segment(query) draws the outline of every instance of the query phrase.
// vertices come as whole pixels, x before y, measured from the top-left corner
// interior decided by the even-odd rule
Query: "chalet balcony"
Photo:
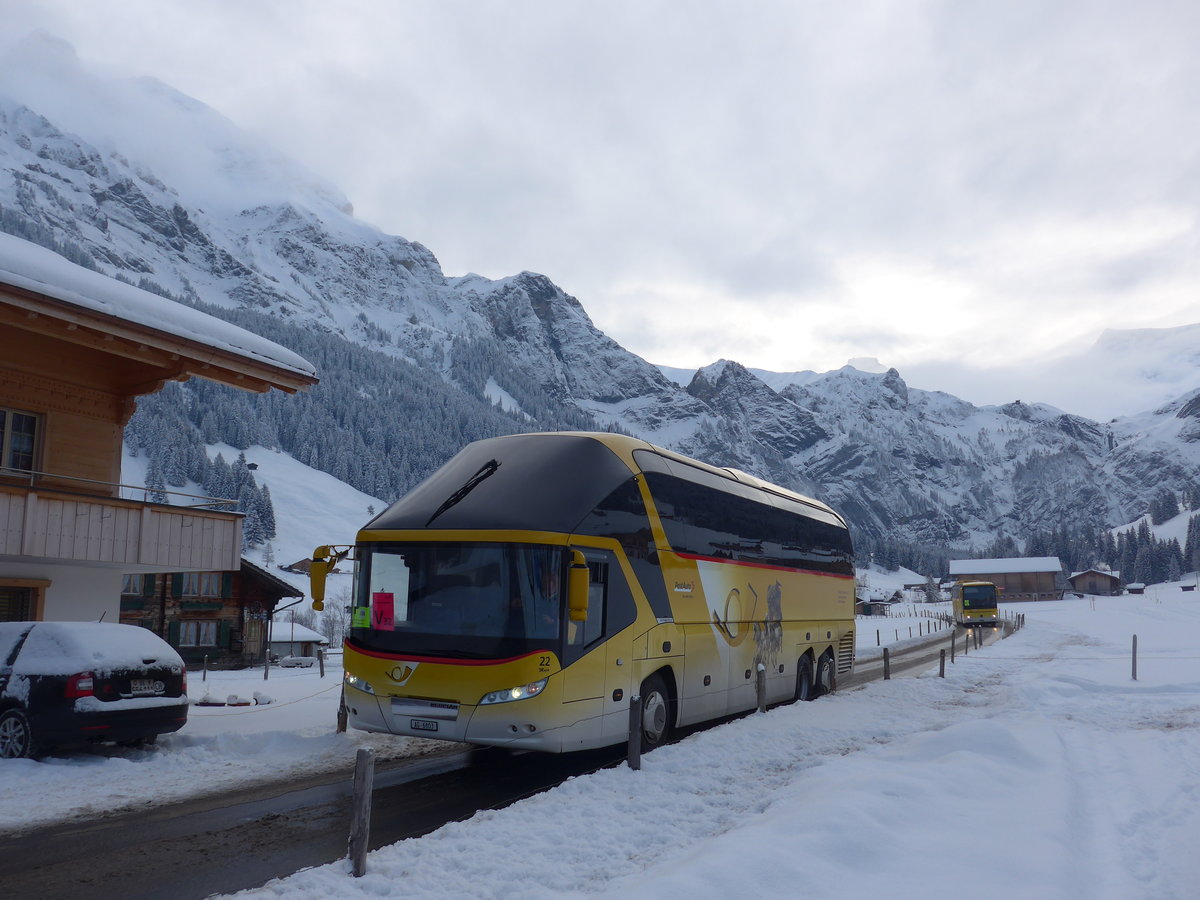
[[[128,498],[131,492],[149,493],[144,489],[121,485],[103,485],[106,493],[118,488],[126,497],[104,496],[85,492],[91,483],[78,492],[41,486],[0,484],[0,557],[22,561],[52,562],[117,568],[126,573],[157,571],[227,571],[239,569],[242,537],[242,515],[215,508],[233,502],[172,493],[177,500],[191,501],[196,505],[178,506]]]

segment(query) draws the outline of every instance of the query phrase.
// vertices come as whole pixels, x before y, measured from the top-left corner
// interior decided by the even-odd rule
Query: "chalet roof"
[[[963,575],[1002,574],[1056,572],[1061,571],[1061,564],[1058,557],[1046,557],[949,560],[949,574],[954,576]]]
[[[281,597],[303,597],[304,593],[289,583],[245,559],[242,557],[240,569],[242,575],[265,583],[271,591]]]
[[[1095,574],[1110,577],[1118,581],[1120,580],[1120,572],[1115,570],[1107,570],[1092,568],[1078,572],[1073,572],[1067,579],[1072,580],[1080,576],[1088,574]]]
[[[329,643],[328,638],[316,631],[299,623],[293,623],[284,619],[277,618],[272,626],[271,639],[271,644],[278,644],[292,642],[315,642],[325,644]]]
[[[160,380],[183,380],[194,375],[249,390],[264,391],[274,387],[291,393],[317,383],[315,366],[288,349],[207,314],[70,262],[52,251],[8,234],[0,234],[0,324],[51,336],[57,339],[146,363]],[[158,384],[139,392],[151,393]]]

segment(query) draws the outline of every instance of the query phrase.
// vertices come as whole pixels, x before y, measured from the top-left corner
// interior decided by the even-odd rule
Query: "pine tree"
[[[259,514],[265,536],[268,540],[277,538],[275,514],[269,488],[266,484],[263,484],[259,493],[258,502]]]
[[[166,494],[163,474],[158,452],[154,450],[149,457],[149,464],[146,477],[146,487],[149,491],[148,496],[149,501],[155,503],[167,503],[168,499]]]

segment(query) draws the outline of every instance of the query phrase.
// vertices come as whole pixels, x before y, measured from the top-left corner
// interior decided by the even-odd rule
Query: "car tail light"
[[[86,672],[70,676],[67,681],[65,694],[67,698],[77,698],[90,696],[94,696],[94,674],[90,672]]]

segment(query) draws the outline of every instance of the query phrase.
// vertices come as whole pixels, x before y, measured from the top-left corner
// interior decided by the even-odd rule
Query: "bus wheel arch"
[[[821,696],[832,693],[836,688],[836,672],[835,659],[831,648],[823,653],[817,663],[815,681],[815,696]]]
[[[675,705],[672,690],[674,682],[669,667],[657,671],[642,682],[640,689],[642,704],[642,726],[641,743],[644,750],[648,751],[667,742],[675,724]]]
[[[810,701],[815,699],[817,695],[815,688],[814,672],[812,654],[811,649],[798,659],[794,701]]]

